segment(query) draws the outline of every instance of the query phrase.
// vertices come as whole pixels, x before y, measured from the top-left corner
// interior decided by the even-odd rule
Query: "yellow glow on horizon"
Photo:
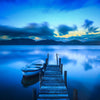
[[[0,39],[5,39],[3,40],[10,39],[7,35],[6,35],[2,35],[4,36],[0,36]]]
[[[92,33],[94,32],[88,34],[91,34],[89,35],[94,34],[100,34],[100,32]]]
[[[40,40],[40,38],[39,37],[35,37],[35,40]]]
[[[68,38],[73,36],[76,37],[74,36],[79,36],[86,35],[86,32],[81,30],[79,31],[70,31],[69,34],[63,35],[62,36],[58,34],[60,33],[56,30],[55,30],[54,34],[55,32],[55,37],[66,38]],[[88,33],[89,35],[94,34],[100,34],[100,32],[95,33],[91,32],[93,33]]]
[[[55,30],[54,32],[58,37],[59,34],[57,30]]]
[[[32,36],[29,36],[29,38],[37,40],[41,40],[41,38]]]
[[[54,33],[57,35],[55,37],[68,38],[74,36],[79,36],[86,35],[86,33],[81,31],[70,31],[69,34],[68,34],[61,36],[59,34],[57,30],[56,29]]]

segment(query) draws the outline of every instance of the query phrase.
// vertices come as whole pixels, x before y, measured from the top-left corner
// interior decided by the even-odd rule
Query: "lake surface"
[[[31,100],[33,99],[32,92],[33,94],[33,89],[36,88],[38,94],[39,88],[39,86],[38,75],[34,77],[28,78],[30,79],[23,78],[22,71],[21,73],[21,68],[28,64],[30,64],[32,61],[40,59],[45,60],[48,52],[50,55],[49,64],[56,64],[56,53],[58,53],[60,58],[62,58],[63,67],[63,71],[67,70],[68,74],[67,81],[68,79],[68,87],[69,95],[71,99],[72,100],[73,90],[74,88],[78,90],[78,96],[79,100],[100,100],[100,46],[0,46],[0,100]]]

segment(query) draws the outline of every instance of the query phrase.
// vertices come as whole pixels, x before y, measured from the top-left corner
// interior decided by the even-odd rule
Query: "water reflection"
[[[93,92],[92,90],[91,97],[88,99],[91,100],[100,100],[100,84],[96,84],[94,87]]]
[[[78,93],[78,100],[89,100],[90,91],[89,90],[87,87],[85,87],[83,83],[74,79],[72,79],[68,81],[68,89],[69,95],[71,100],[73,100],[73,89],[77,87]]]
[[[91,69],[92,69],[92,65],[88,62],[87,62],[83,64],[85,72],[86,71],[87,71]]]
[[[21,82],[24,87],[26,87],[36,84],[39,80],[39,74],[36,75],[28,77],[23,76]]]
[[[78,91],[79,95],[79,100],[100,100],[99,92],[100,88],[100,46],[0,46],[0,100],[17,100],[19,99],[24,100],[28,100],[28,99],[32,100],[32,92],[33,88],[36,88],[38,92],[39,88],[39,85],[38,76],[34,76],[31,78],[24,78],[22,75],[21,68],[28,64],[37,59],[45,60],[46,58],[47,53],[51,54],[50,55],[49,63],[52,64],[56,64],[55,59],[56,54],[57,52],[62,59],[63,67],[63,71],[67,70],[68,74],[68,83],[69,93],[72,94],[73,87],[74,89],[75,87]],[[72,97],[72,95],[69,96]]]
[[[68,58],[67,56],[63,56],[63,58],[61,55],[62,61],[62,63],[66,64],[71,63],[77,64],[76,63],[78,62],[76,60]]]

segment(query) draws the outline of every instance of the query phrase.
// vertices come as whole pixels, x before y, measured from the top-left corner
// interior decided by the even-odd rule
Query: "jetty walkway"
[[[44,69],[45,69],[43,77],[40,79],[40,87],[39,94],[37,100],[69,100],[69,98],[67,88],[67,81],[66,83],[67,79],[66,81],[67,75],[67,71],[64,72],[65,77],[64,79],[66,80],[63,80],[62,71],[63,65],[61,63],[61,58],[59,58],[59,63],[58,61],[58,57],[57,60],[57,65],[49,65],[48,62],[49,56],[46,60],[46,64]]]

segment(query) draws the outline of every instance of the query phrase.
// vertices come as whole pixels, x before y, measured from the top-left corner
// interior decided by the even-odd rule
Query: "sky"
[[[72,40],[91,41],[96,41],[100,39],[100,0],[0,0],[0,40],[5,40],[19,38],[27,38],[37,40],[52,39],[58,41],[67,41]]]

